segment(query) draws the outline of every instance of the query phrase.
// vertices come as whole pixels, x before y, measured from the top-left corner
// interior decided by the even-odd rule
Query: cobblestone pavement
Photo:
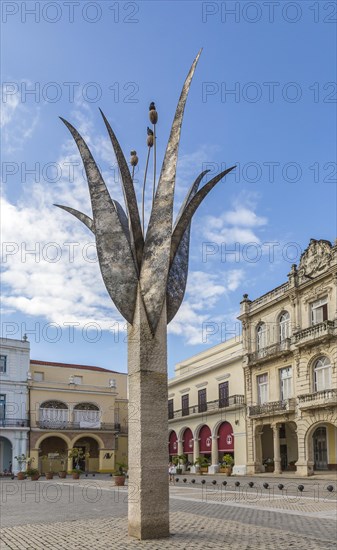
[[[317,549],[336,550],[337,526],[336,521],[337,515],[336,484],[332,493],[327,492],[323,482],[320,494],[314,485],[303,482],[306,490],[299,494],[295,490],[295,486],[285,494],[285,490],[276,492],[274,485],[270,484],[268,489],[263,488],[263,479],[255,483],[259,487],[249,488],[243,479],[238,488],[231,479],[226,488],[220,485],[213,486],[210,479],[202,486],[199,479],[195,484],[178,482],[171,486],[171,537],[167,539],[140,542],[127,537],[127,488],[115,489],[111,479],[78,480],[26,482],[7,481],[2,483],[1,502],[1,550],[42,550],[115,549],[147,548],[152,550],[164,548],[191,549],[272,550],[276,548],[285,549],[312,550]],[[134,493],[129,487],[130,496]]]

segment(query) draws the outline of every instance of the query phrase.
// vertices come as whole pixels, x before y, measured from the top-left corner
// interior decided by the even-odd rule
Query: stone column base
[[[218,465],[213,465],[209,466],[208,471],[209,474],[215,474],[219,472],[219,465],[217,464]]]

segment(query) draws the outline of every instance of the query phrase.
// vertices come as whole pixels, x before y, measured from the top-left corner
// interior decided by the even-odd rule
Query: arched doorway
[[[222,462],[223,454],[230,454],[234,459],[234,437],[232,425],[226,421],[219,425],[218,432],[218,444],[219,458],[219,462]]]
[[[93,438],[89,436],[85,436],[77,440],[73,446],[74,448],[78,448],[82,450],[84,457],[80,460],[79,464],[80,470],[88,472],[95,472],[99,470],[99,449],[98,442]],[[75,468],[75,460],[72,467]]]
[[[328,470],[328,463],[327,440],[327,430],[325,426],[320,426],[314,431],[313,436],[313,442],[314,464],[314,470]]]
[[[67,468],[67,463],[68,447],[66,442],[62,438],[55,436],[51,436],[46,438],[41,442],[39,452],[39,468],[42,474],[50,471],[54,472],[58,472],[62,470]],[[33,462],[33,468],[37,467]]]
[[[12,460],[12,445],[10,441],[6,438],[1,436],[0,439],[0,473],[4,474],[8,473],[8,474],[12,472],[13,467]]]
[[[190,428],[186,428],[184,431],[182,439],[183,439],[183,454],[187,456],[187,459],[189,463],[193,463],[193,451],[194,447],[193,434]]]
[[[210,428],[206,425],[204,425],[200,428],[199,435],[199,449],[200,455],[203,455],[203,457],[209,459],[207,460],[211,461],[212,441]]]
[[[177,435],[175,431],[171,431],[170,435],[169,436],[169,460],[172,461],[172,457],[176,455],[177,455],[178,450]]]

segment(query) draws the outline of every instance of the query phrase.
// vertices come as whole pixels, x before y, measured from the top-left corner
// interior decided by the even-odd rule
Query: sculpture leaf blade
[[[153,333],[155,332],[165,299],[168,274],[170,263],[170,255],[172,228],[173,206],[177,161],[182,121],[187,97],[194,72],[201,53],[200,51],[194,61],[187,76],[179,99],[168,142],[152,210],[147,233],[145,241],[140,279],[140,285],[143,298],[148,317],[149,324]]]
[[[88,147],[81,135],[69,122],[61,119],[65,124],[74,138],[82,158],[87,177],[93,213],[94,227],[94,232],[96,239],[96,245],[100,268],[104,282],[108,292],[116,307],[127,321],[132,324],[136,299],[138,283],[138,275],[130,245],[119,217],[116,206],[111,199],[102,176]]]

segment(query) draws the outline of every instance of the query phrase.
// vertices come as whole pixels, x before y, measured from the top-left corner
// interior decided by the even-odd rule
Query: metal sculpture
[[[144,214],[141,222],[132,176],[119,143],[106,117],[101,111],[119,167],[126,207],[126,213],[119,203],[111,198],[103,178],[85,141],[74,127],[62,118],[77,144],[85,169],[89,188],[93,214],[92,218],[67,206],[56,205],[72,214],[87,226],[95,236],[99,263],[103,279],[109,295],[119,311],[128,322],[129,350],[130,402],[138,403],[139,417],[130,429],[134,430],[134,439],[139,436],[139,469],[135,455],[138,451],[132,448],[133,441],[129,432],[130,482],[134,479],[138,486],[140,502],[137,511],[133,505],[131,521],[129,507],[129,533],[139,538],[154,538],[168,535],[168,505],[163,506],[160,520],[156,509],[160,499],[168,501],[167,468],[167,447],[157,455],[157,469],[152,467],[152,488],[145,482],[141,468],[151,470],[151,465],[142,459],[142,448],[153,454],[154,446],[145,429],[146,418],[157,422],[158,438],[167,439],[167,396],[166,327],[176,314],[183,300],[187,279],[191,220],[199,205],[215,185],[235,167],[228,168],[214,177],[199,190],[199,185],[208,170],[202,172],[192,184],[173,226],[173,205],[179,142],[185,105],[192,78],[201,53],[200,51],[193,62],[181,92],[171,130],[158,183],[155,190],[155,163],[154,168],[153,202],[146,235],[144,229]],[[148,132],[148,136],[155,139],[155,126],[157,119],[154,103],[150,104],[150,120],[154,126],[154,131]],[[158,502],[154,502],[154,483],[159,483],[162,489],[155,498]],[[132,169],[138,162],[136,152],[132,151],[131,163]],[[153,392],[153,383],[157,384],[158,393]],[[142,417],[145,410],[147,415]]]

